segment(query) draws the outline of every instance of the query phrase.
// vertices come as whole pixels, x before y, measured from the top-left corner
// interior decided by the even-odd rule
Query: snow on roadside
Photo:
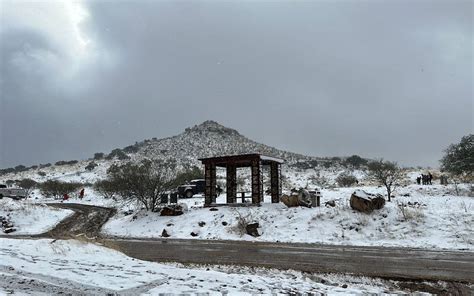
[[[304,207],[288,208],[282,204],[271,204],[265,203],[260,207],[246,207],[242,208],[220,207],[215,211],[201,207],[202,200],[198,198],[187,201],[189,211],[182,216],[170,217],[162,217],[155,213],[139,211],[127,216],[121,212],[104,225],[103,232],[109,235],[152,238],[160,236],[164,228],[172,238],[243,240],[337,244],[379,246],[386,246],[474,250],[474,217],[472,213],[474,206],[474,199],[470,197],[452,196],[441,186],[424,187],[412,185],[401,189],[392,202],[387,202],[384,208],[369,215],[353,211],[349,205],[349,197],[356,188],[341,188],[333,190],[323,190],[322,207],[309,209]],[[259,222],[261,236],[257,238],[242,233],[238,226],[238,217],[243,217],[249,222]],[[383,188],[373,187],[359,187],[371,193],[384,193]],[[323,202],[336,199],[336,207],[326,207]],[[399,205],[404,204],[403,212]]]
[[[0,216],[5,217],[12,222],[16,231],[7,235],[34,234],[38,234],[43,233],[51,229],[61,221],[74,213],[72,210],[53,208],[43,204],[33,203],[23,200],[16,201],[9,198],[4,198],[0,200]]]
[[[55,283],[67,280],[78,290],[83,285],[83,293],[92,287],[99,287],[130,295],[155,295],[159,293],[208,293],[212,295],[261,293],[265,294],[274,293],[326,293],[334,295],[381,293],[400,293],[391,282],[352,276],[308,274],[294,271],[284,271],[239,267],[209,267],[185,266],[177,264],[162,264],[133,259],[117,251],[96,245],[72,240],[64,241],[55,241],[47,239],[32,240],[0,239],[0,274],[12,277],[22,277],[23,286],[13,286],[6,282],[0,283],[0,291],[26,292],[36,294],[27,284],[36,281]]]

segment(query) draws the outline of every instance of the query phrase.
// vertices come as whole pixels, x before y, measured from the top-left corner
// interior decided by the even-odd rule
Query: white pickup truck
[[[0,184],[0,199],[2,199],[4,197],[9,197],[13,199],[17,199],[26,198],[27,194],[26,190],[19,188],[8,188],[6,185]]]

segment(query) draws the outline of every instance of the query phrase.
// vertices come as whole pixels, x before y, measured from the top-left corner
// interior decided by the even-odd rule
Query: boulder
[[[286,205],[288,207],[295,207],[299,206],[298,200],[298,196],[297,195],[293,195],[287,196],[289,195],[283,195],[280,199],[280,201]]]
[[[325,202],[325,206],[330,207],[335,207],[336,205],[336,204],[335,200],[332,200]]]
[[[7,228],[6,228],[2,231],[5,231],[3,232],[7,234],[10,233],[14,232],[17,230],[15,228],[11,227]]]
[[[300,206],[311,207],[311,200],[307,201],[307,200],[302,198],[303,195],[301,194],[297,194],[299,195],[293,195],[287,196],[289,195],[283,195],[280,199],[280,201],[286,205],[288,207],[295,207]]]
[[[259,223],[257,222],[253,223],[251,223],[246,226],[246,233],[254,237],[258,237],[261,235],[258,232]]]
[[[376,195],[368,193],[362,190],[356,190],[351,196],[350,200],[350,204],[351,208],[360,212],[369,213],[373,212],[376,209],[382,209],[385,204],[385,200],[383,196],[379,194]]]
[[[160,212],[160,216],[175,216],[182,215],[183,213],[183,211],[181,207],[179,206],[165,206]]]
[[[170,237],[170,236],[166,230],[167,229],[163,229],[161,236],[164,237]]]

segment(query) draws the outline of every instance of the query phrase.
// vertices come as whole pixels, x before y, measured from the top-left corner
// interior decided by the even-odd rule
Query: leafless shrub
[[[125,200],[132,201],[136,201],[143,206],[149,211],[155,211],[161,202],[161,198],[165,193],[174,188],[174,184],[173,179],[175,176],[176,163],[172,162],[162,162],[156,161],[144,160],[137,164],[131,162],[121,165],[113,165],[107,170],[109,184],[106,184],[109,190],[115,191],[115,194]]]
[[[401,203],[398,203],[397,205],[403,221],[413,221],[420,222],[424,219],[425,215],[420,207],[415,208],[411,208],[405,204]]]
[[[39,185],[42,194],[48,197],[59,198],[64,194],[69,194],[73,192],[78,190],[79,188],[83,186],[83,184],[79,183],[72,183],[64,182],[56,180],[47,180]]]
[[[245,214],[243,214],[239,211],[238,210],[234,210],[236,217],[237,222],[233,229],[241,236],[245,235],[247,232],[247,226],[252,223],[256,221],[254,212],[250,211]]]

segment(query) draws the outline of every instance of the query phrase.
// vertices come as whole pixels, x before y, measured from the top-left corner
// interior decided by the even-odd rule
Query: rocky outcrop
[[[351,208],[360,212],[370,213],[377,209],[382,209],[385,204],[385,200],[383,196],[379,194],[374,195],[366,192],[362,190],[356,190],[351,196],[350,200],[350,204]]]

